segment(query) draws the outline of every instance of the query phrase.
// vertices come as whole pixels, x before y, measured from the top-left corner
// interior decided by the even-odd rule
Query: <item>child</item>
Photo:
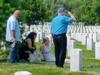
[[[41,52],[43,55],[43,59],[46,61],[55,61],[55,58],[50,52],[49,39],[48,38],[44,38],[42,44],[40,48]]]

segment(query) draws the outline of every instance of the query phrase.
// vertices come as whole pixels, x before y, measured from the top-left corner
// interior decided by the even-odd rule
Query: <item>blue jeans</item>
[[[64,62],[66,57],[66,52],[67,40],[66,33],[62,34],[56,35],[51,35],[53,36],[53,40],[55,47],[55,57],[56,59],[55,64],[59,67],[63,67],[64,66]]]
[[[10,62],[13,63],[20,61],[19,60],[19,48],[18,50],[19,46],[18,48],[18,42],[14,43],[14,42],[11,43],[10,54]]]

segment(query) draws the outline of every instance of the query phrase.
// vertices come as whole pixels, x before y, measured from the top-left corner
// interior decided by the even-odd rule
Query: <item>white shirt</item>
[[[11,31],[15,31],[16,42],[17,41],[21,40],[20,39],[20,29],[18,21],[14,15],[12,15],[12,17],[11,15],[7,21],[6,34],[6,41],[10,42],[14,42],[12,40]]]

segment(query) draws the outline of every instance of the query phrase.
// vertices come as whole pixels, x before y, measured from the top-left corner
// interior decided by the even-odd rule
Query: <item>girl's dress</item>
[[[50,53],[50,49],[51,50],[49,46],[44,46],[43,57],[44,55],[44,60],[47,61],[55,61],[55,57]]]

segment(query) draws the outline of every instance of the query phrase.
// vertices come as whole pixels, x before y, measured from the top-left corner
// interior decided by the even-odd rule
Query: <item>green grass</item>
[[[81,48],[82,49],[83,59],[83,71],[87,71],[96,72],[100,73],[100,60],[95,60],[95,50],[88,50],[87,51],[86,46],[82,45],[80,42],[76,42],[76,48]]]
[[[63,69],[61,68],[56,67],[54,63],[55,62],[47,62],[33,63],[23,62],[19,63],[11,64],[8,62],[3,62],[5,61],[0,62],[0,75],[15,75],[13,74],[17,71],[28,71],[32,73],[34,75],[100,75],[100,60],[95,60],[94,57],[94,50],[86,50],[86,47],[79,42],[76,42],[76,46],[74,47],[79,48],[83,49],[82,50],[83,56],[83,68],[81,72],[70,72],[70,68],[69,63],[65,63],[65,67]],[[37,48],[39,51],[40,44],[41,43],[37,43]],[[6,52],[4,53],[1,53],[0,57],[2,54],[4,55],[5,54],[9,54]],[[53,51],[52,49],[52,53],[54,53],[54,47],[52,47]]]
[[[13,74],[17,71],[28,71],[32,73],[34,75],[94,75],[95,74],[93,71],[93,73],[82,71],[84,72],[70,72],[68,67],[63,69],[62,68],[58,68],[53,64],[55,63],[42,63],[44,62],[38,64],[30,63],[19,63],[15,64],[5,63],[1,63],[0,66],[0,75],[15,75]]]

